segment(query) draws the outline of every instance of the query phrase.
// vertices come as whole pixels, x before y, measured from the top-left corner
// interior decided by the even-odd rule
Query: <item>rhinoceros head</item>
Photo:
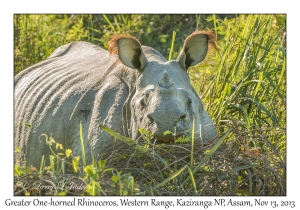
[[[218,135],[210,118],[204,109],[200,99],[191,84],[187,71],[189,67],[197,64],[205,58],[210,45],[215,46],[215,37],[212,32],[202,31],[196,31],[185,39],[183,48],[176,60],[166,61],[161,54],[152,48],[143,46],[140,43],[136,38],[126,35],[117,36],[112,39],[109,44],[110,48],[110,53],[118,55],[121,62],[126,66],[132,69],[137,69],[139,73],[136,80],[135,89],[130,100],[131,122],[131,128],[132,138],[137,139],[140,135],[138,129],[142,128],[152,133],[154,138],[161,141],[168,142],[172,140],[175,136],[170,134],[164,136],[164,132],[168,130],[174,133],[178,136],[186,134],[192,130],[193,120],[194,119],[195,130],[202,139],[209,139]]]

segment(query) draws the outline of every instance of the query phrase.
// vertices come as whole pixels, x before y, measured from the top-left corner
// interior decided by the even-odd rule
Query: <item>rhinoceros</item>
[[[81,155],[81,146],[79,132],[81,124],[87,161],[91,161],[92,157],[98,156],[111,150],[117,141],[111,135],[101,129],[98,125],[103,125],[125,136],[137,140],[143,135],[139,132],[141,128],[152,134],[153,139],[163,142],[169,142],[181,135],[189,135],[194,124],[196,141],[205,141],[218,136],[216,129],[210,117],[204,108],[200,98],[192,86],[187,72],[188,68],[197,64],[205,58],[210,47],[215,45],[215,35],[210,31],[203,31],[197,30],[186,38],[183,47],[176,60],[167,61],[159,52],[150,47],[141,45],[137,38],[127,35],[118,35],[113,37],[108,44],[109,51],[87,42],[81,41],[73,42],[62,46],[55,50],[50,57],[24,70],[15,77],[14,102],[15,120],[14,139],[15,147],[21,150],[27,165],[39,166],[43,154],[47,162],[51,153],[49,147],[45,142],[46,136],[51,137],[66,149],[71,149],[74,155]],[[177,137],[172,134],[163,135],[165,131],[174,131],[175,128]]]

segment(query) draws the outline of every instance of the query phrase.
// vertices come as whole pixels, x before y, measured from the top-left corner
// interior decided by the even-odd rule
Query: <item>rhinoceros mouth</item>
[[[153,139],[161,142],[168,143],[169,143],[174,140],[174,136],[172,134],[168,134],[166,135],[153,135]]]
[[[154,134],[151,140],[153,142],[157,141],[161,143],[170,143],[177,139],[181,137],[183,137],[189,135],[185,132],[181,132],[183,133],[179,133],[175,135],[174,134],[160,135]]]
[[[169,143],[183,136],[187,136],[188,134],[188,132],[185,128],[185,130],[178,128],[176,133],[173,132],[169,130],[164,130],[163,132],[156,128],[158,127],[154,126],[149,126],[148,129],[145,129],[150,133],[151,137],[151,141],[158,141],[166,143]],[[167,135],[166,132],[166,131],[170,131]]]

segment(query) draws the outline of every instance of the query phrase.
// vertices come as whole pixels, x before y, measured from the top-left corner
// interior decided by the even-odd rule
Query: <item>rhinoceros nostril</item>
[[[180,117],[180,120],[182,120],[186,118],[187,116],[188,115],[184,114]]]
[[[147,117],[152,123],[154,120],[152,116],[150,115],[152,114],[148,114]]]
[[[178,118],[180,119],[176,118],[179,120],[176,121],[174,126],[178,127],[182,127],[185,123],[187,116],[187,114],[180,114],[182,115]]]

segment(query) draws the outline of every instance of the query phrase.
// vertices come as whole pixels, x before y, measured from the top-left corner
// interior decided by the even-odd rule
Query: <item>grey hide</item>
[[[49,157],[51,153],[46,143],[46,136],[54,138],[56,142],[61,143],[65,149],[72,149],[74,156],[81,156],[81,147],[79,135],[79,127],[81,121],[87,161],[91,161],[92,156],[98,157],[118,146],[114,138],[107,133],[100,129],[99,125],[102,124],[123,135],[138,140],[141,136],[138,130],[143,128],[153,133],[153,138],[167,143],[173,139],[173,135],[162,135],[165,130],[174,131],[174,126],[178,135],[189,135],[192,128],[193,116],[195,120],[196,141],[205,141],[217,137],[217,132],[211,119],[204,109],[200,99],[191,84],[187,72],[188,68],[202,61],[207,54],[208,46],[215,41],[212,32],[196,31],[187,38],[177,60],[168,61],[155,49],[141,45],[137,39],[126,35],[114,37],[109,43],[110,53],[95,45],[85,42],[74,42],[60,47],[47,59],[24,70],[15,77],[14,106],[15,121],[14,140],[15,148],[21,148],[22,156],[14,156],[26,160],[26,164],[39,167],[42,155],[45,156],[46,165],[49,165]]]

